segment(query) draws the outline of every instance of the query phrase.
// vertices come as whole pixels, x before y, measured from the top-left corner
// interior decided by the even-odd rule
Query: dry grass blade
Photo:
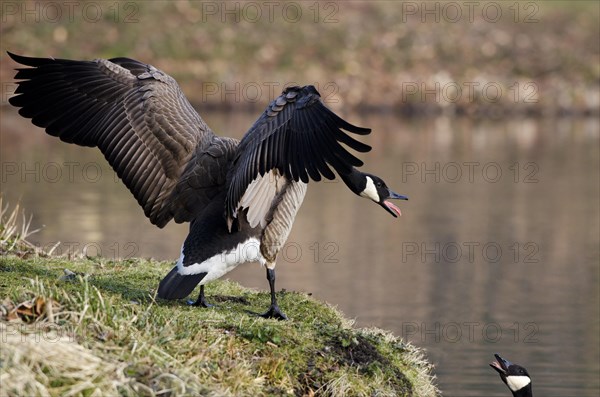
[[[27,241],[27,238],[41,229],[31,230],[32,216],[27,217],[18,202],[11,211],[9,204],[4,202],[2,195],[0,195],[0,253],[4,254],[11,253],[17,253],[20,251],[33,252],[37,251],[35,246]]]
[[[0,323],[0,331],[5,337],[0,357],[4,368],[0,377],[2,388],[2,395],[11,396],[37,395],[41,396],[62,395],[66,396],[73,395],[99,396],[104,395],[119,395],[124,391],[128,394],[135,394],[132,388],[135,382],[123,374],[126,364],[108,362],[99,357],[92,351],[55,332],[49,332],[41,334],[27,334],[22,332],[20,327]]]

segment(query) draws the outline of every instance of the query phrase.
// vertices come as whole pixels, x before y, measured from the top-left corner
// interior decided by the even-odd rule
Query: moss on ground
[[[437,394],[430,372],[431,368],[421,351],[386,332],[375,329],[356,329],[334,308],[299,292],[279,292],[278,297],[280,304],[291,320],[284,322],[259,318],[249,313],[263,310],[269,303],[269,293],[250,290],[230,281],[216,281],[206,286],[207,297],[218,306],[210,309],[191,307],[180,301],[155,301],[155,287],[172,264],[141,259],[115,261],[98,258],[75,259],[30,257],[25,259],[12,255],[5,255],[0,258],[1,333],[3,345],[0,364],[2,392],[8,395],[241,395],[264,396],[287,395],[304,396],[321,395],[342,396],[425,396]]]

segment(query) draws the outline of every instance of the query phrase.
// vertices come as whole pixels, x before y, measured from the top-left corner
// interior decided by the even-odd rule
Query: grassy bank
[[[264,310],[269,301],[269,293],[250,290],[230,281],[218,281],[207,285],[207,297],[218,306],[207,310],[190,307],[181,302],[154,301],[155,286],[172,264],[142,259],[113,261],[100,258],[67,259],[63,258],[40,258],[25,249],[15,255],[4,252],[0,260],[0,330],[2,345],[0,362],[2,395],[72,395],[79,396],[122,395],[245,395],[260,396],[283,395],[310,396],[314,395],[349,396],[433,396],[437,393],[430,374],[431,367],[418,349],[382,330],[353,328],[351,322],[335,309],[304,294],[280,291],[278,299],[291,321],[264,320],[249,313]]]
[[[304,294],[290,292],[280,293],[279,300],[292,321],[262,320],[246,311],[260,311],[269,305],[268,293],[252,291],[226,280],[208,285],[207,294],[218,307],[205,310],[189,307],[180,302],[156,302],[153,298],[155,286],[171,264],[147,260],[109,261],[98,258],[71,260],[48,258],[21,259],[13,255],[0,258],[2,310],[2,334],[6,341],[2,350],[2,390],[9,395],[163,395],[171,393],[201,395],[375,395],[434,395],[434,389],[427,374],[429,367],[417,349],[380,330],[353,329],[350,322],[333,308]]]

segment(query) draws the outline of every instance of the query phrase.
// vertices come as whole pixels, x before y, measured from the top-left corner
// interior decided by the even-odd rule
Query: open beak
[[[494,354],[496,361],[490,363],[490,366],[496,370],[500,375],[506,377],[507,373],[508,367],[512,365],[512,363],[507,360],[504,359],[497,354]]]
[[[398,194],[388,189],[389,195],[388,199],[387,199],[380,203],[380,205],[395,217],[401,216],[401,212],[400,208],[399,208],[391,202],[390,203],[389,199],[393,199],[408,200],[408,197],[401,195]]]

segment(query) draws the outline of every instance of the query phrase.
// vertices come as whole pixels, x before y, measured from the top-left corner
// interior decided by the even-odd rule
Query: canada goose
[[[194,305],[209,306],[204,295],[204,284],[222,276],[240,264],[249,261],[258,261],[266,267],[272,303],[263,317],[286,319],[277,304],[275,293],[275,267],[277,255],[287,238],[297,211],[303,200],[309,180],[334,179],[333,168],[353,193],[374,201],[395,217],[402,213],[389,199],[408,199],[391,191],[379,177],[356,170],[364,164],[341,145],[366,153],[370,148],[341,130],[360,135],[369,134],[371,130],[351,125],[324,106],[316,89],[312,86],[286,88],[267,108],[240,141],[215,135],[189,103],[173,78],[156,68],[129,58],[98,59],[89,61],[26,57],[8,53],[12,59],[30,68],[17,69],[18,88],[8,102],[19,109],[19,114],[66,142],[100,149],[109,163],[140,204],[151,223],[162,228],[173,218],[177,223],[190,222],[190,230],[176,265],[158,286],[158,297],[166,299],[185,298],[200,283],[200,294]]]
[[[514,364],[504,359],[497,354],[495,354],[496,361],[489,364],[499,373],[502,380],[508,387],[511,391],[514,397],[533,397],[531,379],[526,369],[520,365]]]

